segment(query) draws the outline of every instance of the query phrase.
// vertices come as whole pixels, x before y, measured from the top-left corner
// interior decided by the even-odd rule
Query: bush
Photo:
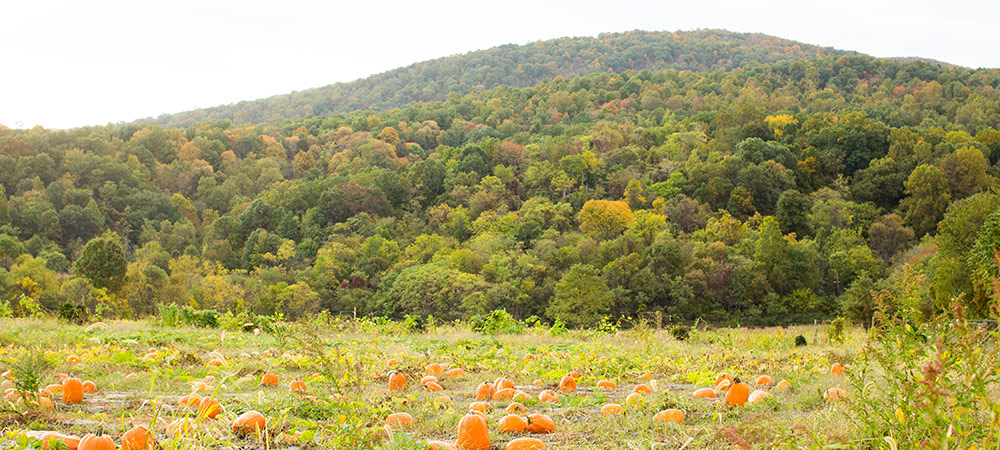
[[[486,334],[521,334],[524,330],[524,324],[519,322],[510,314],[504,310],[495,310],[487,314],[474,316],[470,319],[470,328],[474,331]]]
[[[844,341],[845,324],[846,320],[842,317],[832,320],[830,325],[827,329],[827,338],[829,343],[837,342],[842,344]]]
[[[690,333],[690,328],[685,326],[676,326],[670,329],[670,333],[676,340],[681,341],[685,341],[689,337]]]
[[[217,328],[219,324],[219,312],[212,310],[199,310],[186,306],[178,306],[174,304],[168,305],[159,305],[159,320],[162,325],[167,326],[177,326],[186,325],[207,328]]]
[[[79,325],[87,322],[88,318],[88,313],[86,307],[82,305],[76,305],[65,301],[64,303],[60,304],[57,311],[58,317],[62,320]]]
[[[426,331],[429,322],[433,316],[413,315],[408,314],[404,316],[404,327],[407,331],[414,332],[422,332]]]
[[[795,346],[798,347],[802,347],[807,345],[807,342],[806,338],[802,335],[798,335],[795,339]]]

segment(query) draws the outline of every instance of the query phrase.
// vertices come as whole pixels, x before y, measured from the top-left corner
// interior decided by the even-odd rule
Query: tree
[[[583,232],[602,239],[609,239],[624,231],[632,221],[634,217],[629,205],[623,201],[589,200],[584,205],[579,214],[580,228]]]
[[[904,184],[907,197],[903,199],[900,206],[904,214],[904,221],[911,226],[919,237],[935,231],[938,223],[941,219],[950,202],[951,197],[947,183],[940,170],[934,166],[924,164],[915,168]]]
[[[812,206],[812,203],[807,196],[796,190],[783,191],[778,200],[776,214],[782,233],[787,234],[795,232],[797,236],[804,237],[811,234],[808,216]]]
[[[102,236],[92,239],[84,247],[80,257],[75,264],[76,273],[87,278],[95,288],[106,288],[109,293],[118,293],[126,282],[127,264],[125,253],[120,243],[120,239],[115,233],[108,233]]]
[[[987,159],[978,149],[971,147],[964,147],[945,157],[940,163],[942,175],[947,181],[952,197],[958,199],[972,195],[988,188],[992,181],[991,177],[987,173],[989,163]]]
[[[905,226],[901,217],[895,213],[891,213],[884,216],[870,226],[868,230],[869,247],[874,251],[883,259],[887,261],[901,251],[906,249],[915,236],[913,229]]]
[[[576,264],[567,271],[555,286],[555,295],[546,312],[551,319],[563,321],[567,326],[576,328],[596,325],[600,318],[609,311],[613,303],[613,296],[596,268],[586,264]]]

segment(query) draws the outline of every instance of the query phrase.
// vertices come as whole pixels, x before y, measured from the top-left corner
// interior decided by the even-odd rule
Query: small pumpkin
[[[477,401],[469,404],[469,409],[473,411],[477,411],[485,413],[492,409],[492,407],[489,403],[481,401]]]
[[[259,412],[254,410],[250,410],[240,415],[232,424],[232,430],[234,434],[239,435],[255,435],[255,434],[266,430],[266,419],[264,415]]]
[[[830,373],[831,375],[838,376],[843,376],[844,374],[844,366],[839,363],[835,363],[831,366]]]
[[[182,436],[186,434],[194,428],[194,422],[187,418],[182,418],[169,423],[166,428],[166,434],[169,436]]]
[[[788,380],[784,379],[783,378],[774,388],[779,390],[782,389],[790,388],[791,384]]]
[[[523,432],[528,424],[521,416],[513,414],[509,414],[500,419],[498,425],[498,429],[503,432],[518,433]]]
[[[507,400],[507,401],[512,400],[514,396],[517,392],[514,388],[505,388],[495,392],[492,398],[494,401]]]
[[[581,373],[579,371],[573,370],[575,371],[571,371],[568,375],[573,378],[576,379],[577,379],[581,377]]]
[[[409,413],[403,412],[399,412],[397,413],[393,413],[386,417],[385,422],[388,426],[395,428],[402,428],[411,425],[413,422],[413,418]]]
[[[199,416],[214,419],[222,412],[222,408],[218,401],[217,401],[211,397],[205,397],[201,399],[199,406]]]
[[[486,420],[483,416],[472,413],[468,413],[460,420],[458,428],[458,435],[456,443],[456,447],[465,450],[488,450],[490,447],[490,441],[488,427]]]
[[[427,443],[429,447],[429,450],[458,450],[458,447],[454,444],[448,442],[440,441],[429,441],[425,443]]]
[[[634,393],[647,394],[651,393],[653,391],[652,390],[649,385],[645,384],[638,384],[633,390]]]
[[[82,439],[76,436],[66,435],[56,432],[47,432],[40,435],[39,440],[41,440],[43,444],[42,448],[43,450],[51,448],[50,443],[53,441],[59,441],[70,450],[77,450]]]
[[[505,412],[508,414],[516,414],[514,413],[523,414],[527,411],[524,405],[518,402],[512,402],[506,407]]]
[[[442,386],[436,382],[431,381],[423,385],[424,390],[431,392],[440,391],[444,390]]]
[[[496,379],[493,385],[494,392],[499,391],[503,389],[512,389],[516,388],[515,383],[511,380],[501,377]]]
[[[576,378],[575,378],[570,375],[562,376],[559,386],[559,391],[575,391],[577,388]]]
[[[527,425],[525,430],[532,433],[542,434],[554,432],[555,428],[553,420],[548,416],[541,414],[530,414],[528,416]]]
[[[703,388],[696,390],[693,394],[693,398],[706,398],[713,399],[717,398],[716,392],[711,388]]]
[[[645,403],[645,397],[641,394],[637,392],[632,392],[626,396],[625,403],[627,405],[637,405]]]
[[[535,386],[540,387],[544,386],[544,382],[540,379],[535,379],[532,384]]]
[[[431,375],[428,375],[423,377],[420,381],[420,385],[424,385],[431,382],[438,383],[439,383],[439,379],[435,376]]]
[[[614,389],[618,387],[619,386],[615,383],[611,381],[607,380],[600,380],[597,384],[597,388],[600,389]]]
[[[387,362],[387,365],[390,367],[394,367],[398,366],[399,362],[398,360],[394,358],[390,358]]]
[[[81,362],[80,358],[74,355],[72,355],[67,358],[67,363],[72,364],[76,364]]]
[[[771,396],[768,392],[761,390],[756,390],[751,392],[749,396],[747,401],[750,403],[755,403]]]
[[[94,382],[87,380],[89,381],[84,381],[82,384],[82,388],[83,392],[88,393],[94,393],[98,392],[98,390]]]
[[[279,384],[279,380],[276,374],[270,373],[265,373],[262,377],[259,385],[270,388],[276,388]]]
[[[837,387],[830,387],[824,394],[824,399],[830,401],[834,401],[847,398],[847,391],[841,388]]]
[[[715,381],[715,385],[718,386],[723,380],[727,380],[731,383],[733,380],[731,376],[727,373],[719,373],[716,378]]]
[[[758,377],[755,383],[756,386],[760,386],[769,385],[774,383],[774,379],[770,376],[766,375],[761,375],[763,376]]]
[[[425,375],[440,375],[444,373],[443,367],[438,363],[433,363],[426,366],[425,371]]]
[[[395,372],[390,372],[388,379],[389,389],[390,392],[395,392],[405,390],[407,385],[407,381],[405,376],[401,373],[393,371]]]
[[[505,448],[507,450],[541,450],[547,448],[546,444],[538,439],[529,437],[521,437],[508,442]]]
[[[195,394],[188,394],[190,395],[183,396],[179,398],[178,403],[179,405],[184,406],[194,407],[199,406],[202,398]]]
[[[560,396],[552,390],[546,389],[547,390],[542,390],[539,394],[538,398],[540,402],[546,403],[553,402],[557,402]]]
[[[84,398],[83,384],[78,378],[68,378],[63,381],[62,389],[63,387],[62,397],[62,401],[66,403],[81,403]]]
[[[622,414],[624,412],[624,408],[619,404],[608,403],[602,406],[601,411],[600,409],[602,415]]]
[[[89,434],[80,439],[78,450],[116,450],[116,445],[110,437],[101,436],[97,436],[93,434]]]
[[[679,424],[683,423],[685,417],[683,412],[678,409],[670,408],[659,412],[654,416],[654,420],[666,422],[674,422]]]
[[[748,385],[741,383],[737,377],[734,384],[729,389],[726,395],[726,403],[735,406],[741,406],[747,402],[750,393]]]
[[[460,377],[465,375],[465,371],[463,369],[459,368],[454,368],[445,372],[445,376],[450,377]]]
[[[478,384],[475,393],[476,400],[488,400],[493,397],[494,389],[492,384],[485,382]]]
[[[155,438],[151,435],[146,427],[140,425],[134,427],[122,435],[122,450],[156,450]]]
[[[303,394],[307,392],[306,384],[301,380],[293,380],[289,385],[289,391],[294,394]]]

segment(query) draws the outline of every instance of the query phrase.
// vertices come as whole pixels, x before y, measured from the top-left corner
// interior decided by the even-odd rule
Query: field
[[[427,448],[426,440],[456,441],[457,428],[480,383],[506,377],[527,395],[519,401],[528,413],[546,414],[556,425],[553,433],[533,435],[553,449],[588,448],[804,448],[851,441],[842,402],[823,400],[828,387],[849,388],[847,377],[830,375],[830,367],[837,362],[849,368],[864,336],[861,330],[848,330],[843,344],[828,345],[824,326],[762,329],[695,330],[682,342],[667,332],[644,327],[608,333],[528,328],[517,335],[484,335],[454,326],[437,327],[420,334],[404,332],[400,325],[333,320],[323,324],[300,324],[272,333],[160,327],[153,322],[116,321],[89,327],[61,324],[50,320],[3,320],[0,335],[0,362],[21,367],[22,378],[37,369],[40,386],[58,384],[57,373],[95,382],[98,389],[79,404],[64,404],[56,394],[53,409],[27,407],[24,401],[7,403],[1,420],[11,446],[25,430],[48,430],[80,436],[100,431],[116,440],[134,425],[147,425],[163,448],[229,447],[234,448]],[[773,383],[761,386],[771,397],[736,408],[717,400],[692,398],[695,389],[714,386],[718,373],[728,373],[753,387],[759,375],[790,381],[791,387],[778,390]],[[509,441],[530,433],[503,433],[495,428],[511,400],[489,400],[486,414],[493,448],[502,448]],[[236,437],[230,429],[235,417],[254,409],[267,417],[267,432],[262,436]],[[193,392],[219,400],[223,412],[213,420],[199,415],[197,409],[178,405],[178,399]],[[464,369],[464,376],[439,376],[443,392],[421,389],[419,383],[429,364]],[[167,423],[187,417],[195,424],[187,434],[166,435]],[[384,425],[386,416],[397,411],[411,414],[414,423],[406,427]],[[684,412],[683,424],[654,419],[655,413],[672,407]],[[397,371],[406,377],[407,389],[389,392],[388,372]],[[578,371],[576,390],[558,391],[561,378]],[[280,382],[276,389],[258,386],[264,373],[274,373]],[[539,393],[546,388],[559,393],[556,402],[540,403]],[[624,406],[621,414],[602,415],[601,407],[609,402]],[[306,393],[292,393],[287,387],[292,380],[304,380]],[[648,386],[652,392],[625,399],[639,384]],[[598,380],[612,380],[618,387],[598,390]],[[807,336],[807,346],[794,346],[797,335]]]

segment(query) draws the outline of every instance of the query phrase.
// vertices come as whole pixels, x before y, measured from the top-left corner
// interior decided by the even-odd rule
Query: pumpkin
[[[81,386],[84,393],[94,393],[98,392],[98,390],[94,382],[90,381],[84,381]]]
[[[557,402],[559,397],[558,394],[551,390],[546,389],[546,390],[541,391],[538,397],[539,401],[544,403],[551,402]]]
[[[544,434],[553,432],[555,428],[553,420],[548,416],[541,414],[531,414],[527,416],[528,418],[527,425],[525,430],[532,433]]]
[[[833,401],[846,398],[848,394],[844,389],[837,387],[830,387],[824,394],[824,399],[829,401]]]
[[[791,387],[791,383],[787,380],[782,379],[775,387],[775,389],[782,389],[789,388]]]
[[[514,388],[505,388],[495,392],[492,398],[494,401],[507,400],[507,401],[512,400],[514,396],[517,392]]]
[[[478,401],[470,403],[469,408],[470,410],[482,412],[484,413],[492,409],[491,405],[489,403],[481,401]]]
[[[205,397],[201,399],[199,406],[199,416],[214,419],[221,413],[222,409],[218,401],[217,401],[211,397]]]
[[[445,376],[450,377],[460,377],[465,375],[465,371],[463,369],[459,368],[454,368],[445,372]]]
[[[38,401],[39,406],[45,409],[51,410],[54,408],[54,404],[52,402],[51,398],[45,397],[40,397]]]
[[[498,429],[503,432],[518,433],[523,432],[528,424],[521,416],[513,414],[509,414],[500,419],[498,425]]]
[[[397,413],[393,413],[386,417],[385,422],[388,426],[395,428],[402,428],[411,425],[413,422],[413,418],[409,413],[403,412],[399,412]]]
[[[522,391],[518,390],[513,397],[512,400],[517,402],[521,402],[530,400],[532,397],[528,394]]]
[[[458,435],[456,443],[456,447],[465,450],[488,450],[490,447],[490,441],[488,427],[486,420],[483,416],[471,413],[468,413],[460,420],[458,428]]]
[[[496,379],[493,385],[494,391],[499,391],[503,389],[512,389],[516,388],[515,383],[511,380],[501,377]]]
[[[392,358],[387,361],[387,365],[390,367],[396,367],[399,363],[400,362],[396,359]]]
[[[289,385],[289,391],[294,394],[299,394],[306,393],[307,389],[305,383],[301,380],[294,380]]]
[[[576,378],[568,375],[562,377],[559,386],[559,391],[573,391],[577,389]]]
[[[723,379],[720,383],[716,385],[715,390],[718,391],[725,391],[729,389],[732,385],[731,381],[727,379]]]
[[[524,405],[518,402],[512,402],[506,407],[505,412],[508,414],[513,414],[518,413],[523,414],[527,411]]]
[[[62,373],[58,373],[54,375],[55,378],[61,382],[67,378],[69,378],[70,377],[66,374]]]
[[[679,424],[683,423],[685,417],[682,411],[674,408],[670,408],[659,412],[654,416],[654,420],[666,422],[674,422]]]
[[[521,437],[508,442],[505,448],[507,450],[537,450],[546,449],[547,447],[543,442],[535,438],[527,437]]]
[[[47,449],[51,448],[49,444],[52,441],[60,441],[70,450],[77,450],[80,444],[81,438],[74,436],[66,435],[56,432],[45,432],[39,438],[43,444],[42,449]]]
[[[487,400],[491,398],[494,392],[493,386],[490,383],[484,382],[477,386],[475,393],[476,400]]]
[[[202,392],[209,391],[210,389],[209,385],[202,381],[193,381],[191,384],[192,387],[191,390],[192,393],[197,392]]]
[[[571,371],[568,375],[573,378],[576,379],[581,377],[581,376],[580,372],[573,370],[575,371]]]
[[[712,388],[702,388],[697,390],[693,394],[693,398],[707,398],[712,399],[717,398],[717,394],[715,392]]]
[[[68,378],[63,381],[62,401],[66,403],[81,403],[84,398],[84,393],[82,383],[78,378]]]
[[[755,383],[756,386],[760,386],[772,384],[774,383],[774,379],[770,376],[766,375],[759,376]]]
[[[730,387],[725,399],[727,404],[737,406],[741,406],[747,402],[750,393],[749,388],[746,384],[740,382],[738,378],[737,378],[735,383]]]
[[[446,403],[451,403],[452,401],[451,397],[444,395],[442,395],[437,398],[438,402],[443,404]]]
[[[67,362],[70,364],[76,364],[80,362],[81,362],[80,358],[74,355],[72,355],[67,358]]]
[[[426,366],[425,371],[425,375],[439,375],[444,373],[443,367],[438,363],[433,363]]]
[[[12,371],[8,370],[0,374],[0,377],[5,378],[11,379],[13,378],[13,374]]]
[[[454,444],[442,441],[428,441],[429,450],[456,450],[459,448]]]
[[[431,382],[438,383],[439,383],[439,379],[435,376],[431,375],[428,375],[423,377],[420,381],[420,385],[424,385]]]
[[[4,380],[1,384],[0,382],[0,387],[14,387],[15,385],[15,383],[11,380]]]
[[[762,390],[754,390],[749,396],[747,401],[750,403],[755,403],[759,401],[769,397],[771,395],[767,392]]]
[[[719,373],[716,378],[715,381],[715,385],[718,386],[723,380],[727,380],[731,383],[732,381],[732,377],[727,373]]]
[[[81,439],[78,445],[78,450],[116,450],[116,446],[111,438],[103,436],[97,436],[92,434],[88,434]]]
[[[182,435],[186,434],[193,429],[194,425],[193,421],[187,418],[182,418],[169,423],[166,428],[166,434],[169,436],[175,436]]]
[[[597,384],[597,388],[600,389],[613,389],[618,387],[617,384],[611,381],[607,380],[600,380]]]
[[[270,388],[274,388],[278,386],[279,382],[278,378],[275,374],[271,373],[265,373],[262,377],[259,385]]]
[[[200,405],[201,399],[198,395],[194,394],[183,396],[178,400],[178,404],[182,406],[196,407]]]
[[[844,374],[844,367],[839,363],[835,363],[831,366],[830,373],[831,375],[838,376],[843,376]]]
[[[122,450],[144,450],[146,449],[155,450],[156,448],[155,440],[146,427],[140,425],[134,427],[122,435]]]
[[[621,414],[624,410],[622,406],[618,404],[609,403],[602,406],[601,411],[600,409],[602,415]]]
[[[264,415],[259,412],[254,410],[250,410],[240,415],[232,424],[232,430],[235,435],[253,435],[259,432],[266,431],[266,419]]]
[[[639,376],[639,379],[642,379],[647,380],[652,379],[652,374],[649,372],[647,372]]]
[[[406,377],[402,374],[394,371],[389,373],[389,390],[392,392],[401,391],[405,389],[407,385]]]
[[[431,381],[423,385],[423,388],[427,391],[433,392],[436,391],[442,391],[443,387],[436,382]]]
[[[53,384],[45,387],[45,390],[47,390],[55,394],[60,394],[63,392],[63,388],[62,384]]]
[[[532,384],[535,386],[540,387],[544,386],[544,382],[540,379],[535,379]]]
[[[633,390],[634,393],[648,394],[652,392],[652,391],[649,385],[645,384],[638,384]]]
[[[636,405],[640,404],[645,403],[645,399],[641,394],[636,392],[632,392],[626,396],[625,403],[627,405]]]

